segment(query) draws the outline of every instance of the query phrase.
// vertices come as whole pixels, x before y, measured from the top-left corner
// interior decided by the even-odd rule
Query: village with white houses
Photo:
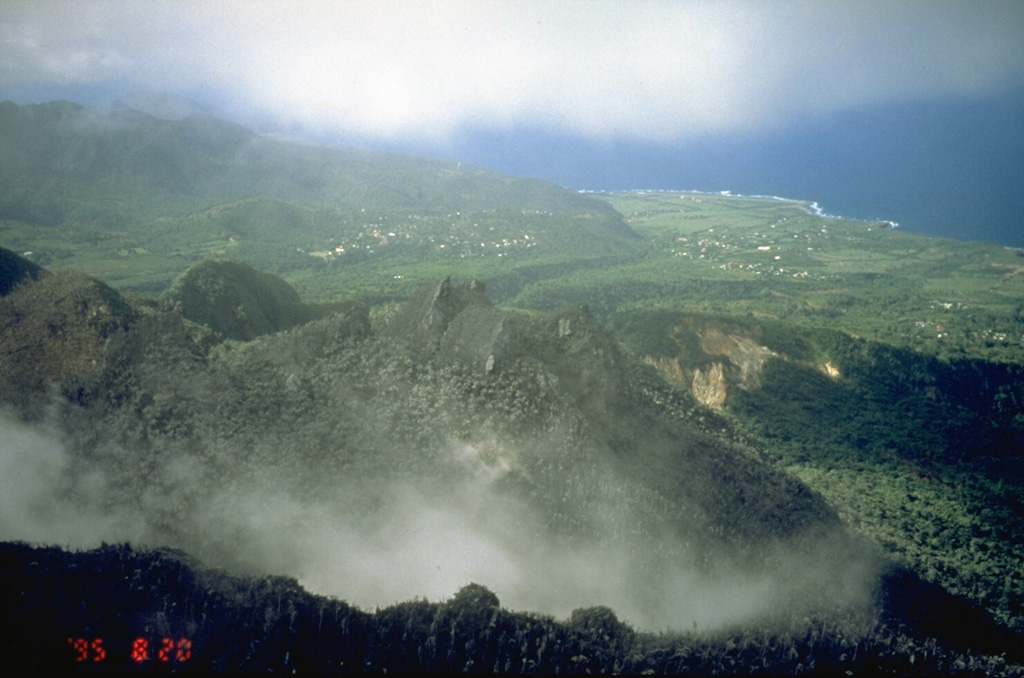
[[[368,218],[340,229],[335,237],[327,237],[324,249],[307,251],[309,255],[330,262],[335,262],[404,250],[422,251],[426,249],[455,258],[487,256],[504,257],[515,251],[536,247],[538,240],[537,231],[530,232],[530,217],[551,215],[538,211],[522,210],[511,219],[508,213],[491,210],[462,213],[458,211],[443,214],[403,213],[392,210],[377,213],[360,210]]]

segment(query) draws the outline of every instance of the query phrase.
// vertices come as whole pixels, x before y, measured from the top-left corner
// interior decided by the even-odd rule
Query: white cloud
[[[383,137],[442,138],[463,126],[537,125],[585,135],[674,140],[716,132],[764,131],[819,113],[925,97],[979,93],[1021,82],[1024,69],[1024,6],[1016,2],[957,3],[941,2],[524,2],[298,1],[260,2],[180,0],[161,3],[93,2],[10,2],[0,30],[0,95],[28,84],[90,85],[211,93],[237,110],[258,111],[285,124]]]

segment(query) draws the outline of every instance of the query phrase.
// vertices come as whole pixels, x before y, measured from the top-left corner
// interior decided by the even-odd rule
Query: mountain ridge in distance
[[[161,117],[127,105],[91,109],[69,102],[25,105],[3,102],[0,118],[0,133],[9,153],[0,168],[9,177],[18,162],[32,173],[21,181],[26,185],[36,172],[47,172],[59,178],[90,160],[88,180],[96,187],[109,179],[128,180],[119,164],[99,165],[91,155],[98,151],[126,151],[129,157],[156,153],[152,160],[171,161],[175,172],[183,170],[206,177],[216,177],[217,170],[249,172],[242,180],[265,190],[274,165],[280,165],[277,177],[304,200],[312,199],[331,207],[442,207],[446,209],[491,209],[512,207],[563,212],[590,210],[598,214],[611,212],[604,204],[542,180],[513,177],[456,162],[442,161],[390,152],[302,145],[266,139],[245,127],[197,110],[181,116]],[[252,196],[237,189],[230,181],[190,187],[217,203]],[[420,185],[409,185],[410,169],[422,169],[430,176]],[[155,171],[140,157],[141,164],[127,166],[144,173]],[[369,182],[380,183],[378,194],[367,189]],[[243,158],[254,170],[232,164]],[[508,197],[497,198],[505,188],[515,189]],[[31,152],[41,145],[49,149],[45,154]],[[183,147],[175,154],[170,142]],[[355,184],[346,191],[343,182]],[[519,185],[529,190],[515,190]]]
[[[152,116],[156,118],[171,120],[179,120],[194,114],[216,115],[209,108],[189,98],[165,92],[143,91],[138,91],[125,94],[114,99],[104,106],[97,108],[124,109],[135,110]]]
[[[578,261],[608,260],[637,253],[640,239],[609,204],[541,180],[514,177],[459,163],[385,152],[291,143],[265,138],[240,125],[200,113],[168,121],[131,109],[88,109],[66,101],[24,106],[0,103],[0,218],[5,225],[5,245],[33,253],[34,262],[52,267],[63,261],[122,289],[160,292],[186,267],[205,258],[232,258],[301,282],[307,296],[331,278],[320,273],[340,264],[376,265],[380,257],[407,272],[393,274],[394,302],[438,276],[436,270],[408,271],[418,262],[452,264],[459,259],[501,255],[501,275],[513,282],[522,268],[534,269],[537,256],[561,267],[569,250]],[[338,296],[334,287],[323,290],[322,302]]]

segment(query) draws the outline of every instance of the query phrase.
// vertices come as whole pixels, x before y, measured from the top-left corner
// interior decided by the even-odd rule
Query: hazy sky
[[[927,106],[978,101],[967,129],[987,124],[982,106],[1001,105],[1024,90],[1024,2],[856,1],[803,2],[483,1],[372,2],[180,0],[167,2],[0,0],[0,98],[26,102],[63,98],[92,103],[127,92],[161,90],[188,96],[259,128],[445,154],[459,152],[507,170],[544,176],[578,188],[636,188],[642,186],[594,185],[603,176],[610,182],[656,181],[639,172],[654,165],[638,149],[690,157],[705,144],[743,141],[758,153],[793,152],[784,141],[823,133],[843,119],[854,125],[923,110],[921,121],[903,121],[908,130],[940,123],[928,117]],[[633,167],[614,179],[593,173],[595,163],[612,163],[632,157]],[[682,160],[666,165],[663,183],[672,186],[672,171],[690,183],[701,178]],[[759,183],[748,164],[767,163],[760,155],[720,180]],[[557,148],[562,167],[552,170],[553,157],[532,160],[523,153]],[[781,162],[780,172],[807,161],[798,154]],[[1011,115],[1010,135],[1024,128],[1017,108]],[[726,150],[718,164],[744,163]]]

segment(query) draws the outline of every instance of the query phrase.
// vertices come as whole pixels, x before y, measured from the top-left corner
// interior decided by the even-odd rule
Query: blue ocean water
[[[727,191],[751,195],[774,195],[817,202],[827,213],[856,218],[893,220],[909,231],[964,240],[985,240],[1013,247],[1024,247],[1024,88],[997,98],[931,100],[842,113],[807,120],[769,136],[722,136],[684,143],[660,144],[623,139],[599,141],[526,127],[498,130],[477,130],[464,134],[445,148],[404,148],[424,154],[443,156],[513,174],[543,178],[574,189],[611,191],[641,189]]]

